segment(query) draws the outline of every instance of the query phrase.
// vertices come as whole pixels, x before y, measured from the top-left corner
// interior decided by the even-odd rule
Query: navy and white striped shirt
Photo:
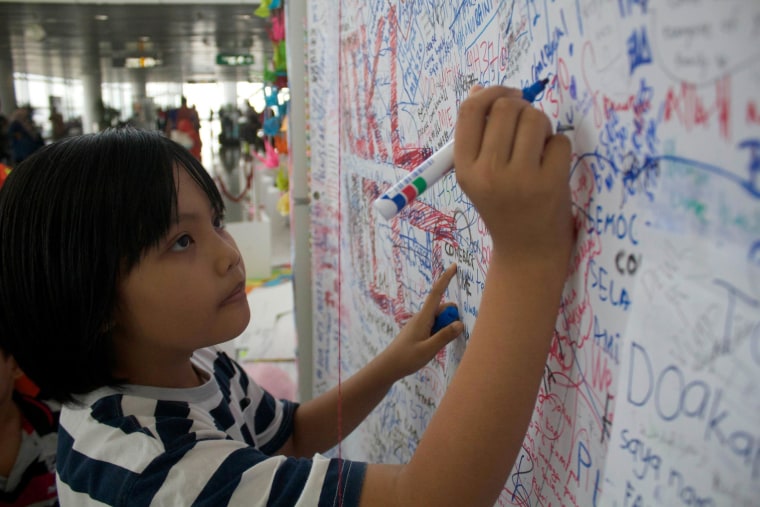
[[[202,349],[193,356],[194,365],[211,376],[210,380],[197,388],[181,389],[129,386],[121,389],[103,388],[81,397],[81,406],[66,406],[61,412],[57,464],[58,495],[62,506],[127,505],[131,506],[152,505],[336,505],[341,496],[344,505],[357,505],[367,464],[331,459],[316,454],[313,459],[299,459],[273,455],[287,440],[293,431],[293,416],[298,404],[274,398],[251,380],[240,366],[217,349]],[[343,491],[338,495],[339,482]]]

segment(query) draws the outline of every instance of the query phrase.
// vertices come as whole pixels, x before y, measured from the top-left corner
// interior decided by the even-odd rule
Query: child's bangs
[[[213,209],[219,214],[223,214],[225,207],[224,202],[216,184],[208,172],[199,161],[183,148],[184,152],[181,159],[177,159],[177,165],[186,171],[202,190],[208,198]]]
[[[151,133],[139,133],[145,136],[149,142],[135,147],[137,158],[128,170],[131,174],[124,173],[125,177],[122,198],[138,198],[134,203],[123,202],[118,208],[127,215],[116,218],[115,223],[132,224],[121,228],[119,244],[125,263],[123,267],[128,271],[136,264],[147,250],[156,246],[165,236],[176,219],[177,211],[177,189],[175,176],[177,171],[182,170],[186,171],[208,197],[212,207],[221,215],[224,210],[224,202],[213,180],[205,169],[186,149],[162,136]]]

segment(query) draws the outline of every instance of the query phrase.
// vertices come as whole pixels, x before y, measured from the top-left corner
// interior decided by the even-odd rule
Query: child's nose
[[[242,260],[242,256],[234,240],[230,237],[221,237],[220,240],[219,250],[216,262],[217,264],[217,269],[220,274],[226,274],[231,269],[239,265]]]

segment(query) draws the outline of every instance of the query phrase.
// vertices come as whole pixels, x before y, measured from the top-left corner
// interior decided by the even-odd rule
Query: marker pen
[[[540,80],[522,90],[523,99],[529,102],[534,102],[537,96],[544,90],[549,81],[548,77],[544,79]]]
[[[453,168],[454,154],[453,138],[445,144],[442,148],[406,175],[377,199],[373,203],[374,208],[387,220],[391,218],[423,192],[438,181]],[[550,79],[543,79],[527,87],[522,90],[523,98],[532,103],[538,95],[543,91]]]

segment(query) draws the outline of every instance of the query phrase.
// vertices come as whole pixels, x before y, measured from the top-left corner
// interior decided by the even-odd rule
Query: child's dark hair
[[[222,215],[225,206],[212,177],[188,151],[159,133],[126,128],[121,128],[62,140],[42,148],[12,171],[0,192],[0,336],[27,375],[53,398],[63,402],[73,401],[73,396],[107,385],[118,385],[121,380],[113,376],[114,360],[110,329],[120,276],[130,272],[148,249],[158,244],[176,219],[176,171],[185,169],[207,195],[215,211]]]

